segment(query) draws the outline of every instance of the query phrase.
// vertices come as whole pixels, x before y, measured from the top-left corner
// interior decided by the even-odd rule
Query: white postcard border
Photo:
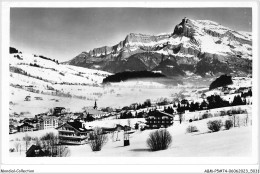
[[[151,170],[157,173],[156,165],[168,165],[172,164],[177,165],[193,165],[192,168],[197,168],[196,164],[210,164],[208,165],[218,164],[224,166],[228,164],[231,165],[236,165],[240,164],[249,165],[258,164],[258,149],[259,135],[258,131],[259,121],[259,108],[258,110],[259,103],[258,99],[259,93],[258,94],[259,84],[259,72],[258,68],[259,64],[259,55],[257,50],[259,47],[259,21],[258,9],[259,5],[256,1],[227,1],[223,2],[187,1],[155,1],[151,2],[143,1],[138,2],[134,1],[122,2],[115,1],[101,2],[88,1],[90,2],[2,2],[2,66],[2,74],[1,72],[2,79],[2,104],[1,116],[2,118],[1,127],[2,131],[1,132],[2,140],[7,140],[2,142],[2,164],[23,165],[30,164],[37,168],[40,164],[52,164],[62,164],[67,166],[60,167],[60,170],[65,172],[69,170],[69,166],[79,164],[91,164],[95,166],[97,164],[112,165],[116,164],[122,166],[131,164],[136,166],[141,165],[154,165],[147,171]],[[74,157],[64,158],[21,158],[9,157],[9,143],[4,143],[9,141],[8,127],[9,109],[9,60],[10,30],[9,28],[10,24],[10,8],[14,7],[66,7],[70,8],[77,7],[83,8],[84,7],[152,7],[159,8],[163,7],[170,8],[191,7],[189,8],[198,7],[248,7],[252,8],[252,27],[253,49],[253,108],[252,112],[253,116],[252,135],[252,151],[254,152],[252,156],[247,158],[241,157],[171,157],[94,157],[88,158],[82,157],[78,158]],[[107,172],[106,168],[98,167],[101,172]],[[125,167],[129,169],[129,170],[125,172],[130,172],[136,170],[130,167]],[[169,172],[174,166],[166,167]],[[43,171],[47,170],[44,166],[40,166]]]

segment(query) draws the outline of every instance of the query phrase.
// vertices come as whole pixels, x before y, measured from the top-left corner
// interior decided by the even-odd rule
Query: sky
[[[59,62],[68,61],[84,51],[88,51],[94,48],[105,46],[111,46],[116,44],[125,39],[126,35],[130,33],[140,33],[144,34],[157,35],[161,33],[172,33],[176,25],[179,24],[184,17],[197,20],[211,20],[219,23],[222,25],[238,31],[252,31],[252,8],[11,8],[10,15],[10,45],[22,51],[29,52],[35,54],[40,54],[55,59],[59,60]]]

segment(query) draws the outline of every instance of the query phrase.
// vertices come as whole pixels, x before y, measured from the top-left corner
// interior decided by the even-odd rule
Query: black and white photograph
[[[235,163],[237,158],[241,164],[257,160],[256,154],[258,149],[258,79],[258,28],[257,23],[259,2],[251,1],[235,6],[198,6],[176,5],[169,3],[149,3],[145,1],[139,5],[114,3],[100,4],[81,2],[71,6],[64,3],[32,3],[2,4],[2,33],[5,37],[2,41],[2,109],[1,113],[3,129],[6,128],[1,141],[6,159],[21,164],[27,163],[40,164],[55,164],[60,161],[69,164],[97,163],[112,164],[114,159],[121,164],[150,164],[149,159],[155,165],[158,158],[158,164],[192,164],[200,161],[209,162],[215,159],[223,164]],[[200,168],[201,173],[231,172],[226,165],[222,171],[214,171],[217,167],[205,167]],[[240,173],[259,173],[259,167],[240,167]],[[183,167],[181,171],[189,170]]]

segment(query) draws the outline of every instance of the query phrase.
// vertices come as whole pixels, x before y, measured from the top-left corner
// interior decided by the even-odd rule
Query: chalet
[[[172,125],[173,123],[174,115],[173,115],[163,112],[155,110],[156,111],[149,112],[148,116],[146,118],[146,122],[147,128],[151,129],[166,128]]]
[[[18,123],[18,121],[17,120],[10,117],[9,118],[9,125],[17,125]]]
[[[187,107],[189,105],[189,101],[187,99],[183,99],[182,101],[181,99],[181,105],[179,106],[183,107]]]
[[[220,96],[224,94],[222,91],[222,87],[220,88],[213,89],[207,92],[205,92],[206,96],[207,97],[213,95],[219,95]],[[204,99],[206,99],[205,97]]]
[[[58,126],[58,118],[54,116],[45,116],[41,117],[41,118],[39,122],[39,128],[37,129],[42,130],[52,128],[57,128]]]
[[[31,101],[31,96],[26,96],[24,101]]]
[[[43,98],[41,97],[35,97],[34,96],[35,100],[43,100]]]
[[[110,120],[119,119],[120,118],[120,114],[118,114],[114,112],[110,113],[109,113],[104,116],[100,119],[96,119],[99,120]]]
[[[252,97],[247,96],[246,98],[245,96],[246,104],[248,105],[252,105]]]
[[[37,120],[41,119],[43,116],[47,116],[47,113],[42,113],[35,115],[34,119],[35,118]]]
[[[249,88],[245,87],[240,87],[238,90],[239,93],[247,93],[249,90]]]
[[[23,86],[27,89],[29,89],[35,87],[32,85],[27,85],[29,86]]]
[[[120,132],[121,131],[130,131],[131,129],[131,127],[127,125],[123,126],[119,124],[118,124],[114,127],[101,127],[102,131],[102,132],[106,134],[106,133],[110,133],[116,131]]]
[[[26,122],[21,125],[17,127],[19,133],[20,132],[26,132],[33,131],[34,127],[35,126],[30,125],[30,124]]]
[[[70,119],[74,120],[82,116],[82,113],[78,114],[80,113],[72,113],[74,114],[70,114],[69,117]]]
[[[205,93],[204,92],[201,96],[202,99],[206,99],[207,97]]]
[[[36,130],[38,130],[39,125],[38,120],[34,119],[24,119],[24,121],[22,122],[27,123],[33,126],[34,128],[33,127],[34,132]]]
[[[90,129],[86,129],[84,123],[79,120],[75,120],[66,123],[55,129],[59,130],[58,131],[59,141],[62,145],[63,144],[78,145],[85,144],[88,142],[89,134],[90,131],[93,131]]]
[[[203,99],[203,101],[200,106],[201,108],[201,109],[205,110],[208,109],[208,104],[205,99],[204,101]]]
[[[185,91],[181,93],[183,94],[182,95],[186,98],[191,96],[190,93],[191,92]]]
[[[200,88],[202,89],[197,89],[197,93],[196,91],[197,94],[202,94],[208,92],[210,90],[207,88]]]
[[[22,85],[16,84],[17,85],[13,85],[13,87],[18,88],[23,88],[23,86]]]
[[[15,112],[16,113],[10,114],[8,115],[11,117],[20,118],[20,115]]]
[[[57,107],[53,108],[53,113],[51,114],[56,115],[60,115],[65,113],[66,111],[67,110],[63,107]]]
[[[12,134],[17,132],[18,130],[16,129],[18,128],[13,125],[9,125],[9,134]]]
[[[140,121],[138,121],[135,125],[135,129],[144,130],[146,126],[146,124],[144,122]]]
[[[34,145],[33,145],[27,150],[26,155],[26,157],[40,157],[47,156],[43,150],[42,150],[40,146]]]
[[[233,89],[229,91],[229,94],[235,94],[237,92],[235,91],[237,90]]]
[[[123,110],[119,108],[120,109],[115,109],[116,114],[117,113],[119,113]]]
[[[232,88],[225,86],[223,86],[222,89],[223,94],[226,95],[230,93],[230,90],[232,90]]]
[[[29,86],[25,86],[25,89],[28,91],[33,92],[34,86],[30,85]]]

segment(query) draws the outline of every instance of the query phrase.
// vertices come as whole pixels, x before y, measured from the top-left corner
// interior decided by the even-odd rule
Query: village
[[[105,135],[117,134],[117,139],[112,141],[117,141],[119,135],[123,136],[124,146],[131,146],[129,138],[137,131],[142,131],[172,127],[177,124],[190,123],[209,118],[217,118],[225,116],[230,116],[242,114],[246,116],[244,120],[234,124],[242,125],[243,124],[250,124],[251,116],[251,110],[247,108],[252,104],[252,83],[250,78],[240,77],[233,78],[233,84],[220,87],[214,89],[204,88],[192,90],[190,93],[183,91],[175,96],[175,101],[170,101],[165,98],[155,102],[148,99],[142,103],[134,103],[129,106],[114,109],[109,107],[103,108],[98,108],[98,101],[94,101],[93,106],[86,106],[79,112],[70,112],[66,107],[55,107],[50,109],[44,113],[40,113],[31,118],[21,117],[17,114],[10,115],[9,124],[9,135],[22,134],[26,136],[21,139],[16,138],[16,140],[12,139],[10,153],[24,153],[27,157],[32,156],[66,156],[69,154],[64,149],[78,145],[83,145],[88,144],[91,139],[91,134],[97,127],[101,130],[100,134]],[[46,146],[41,146],[38,138],[33,137],[31,133],[52,130],[58,131],[55,143],[52,145],[52,149],[52,153],[46,153]],[[24,150],[19,140],[27,142]],[[32,100],[30,96],[25,96],[24,102]],[[43,100],[40,96],[34,100]],[[28,143],[26,138],[30,137]],[[56,153],[53,152],[53,149],[56,149]],[[57,149],[61,149],[58,153]],[[47,134],[42,137],[49,135]]]

